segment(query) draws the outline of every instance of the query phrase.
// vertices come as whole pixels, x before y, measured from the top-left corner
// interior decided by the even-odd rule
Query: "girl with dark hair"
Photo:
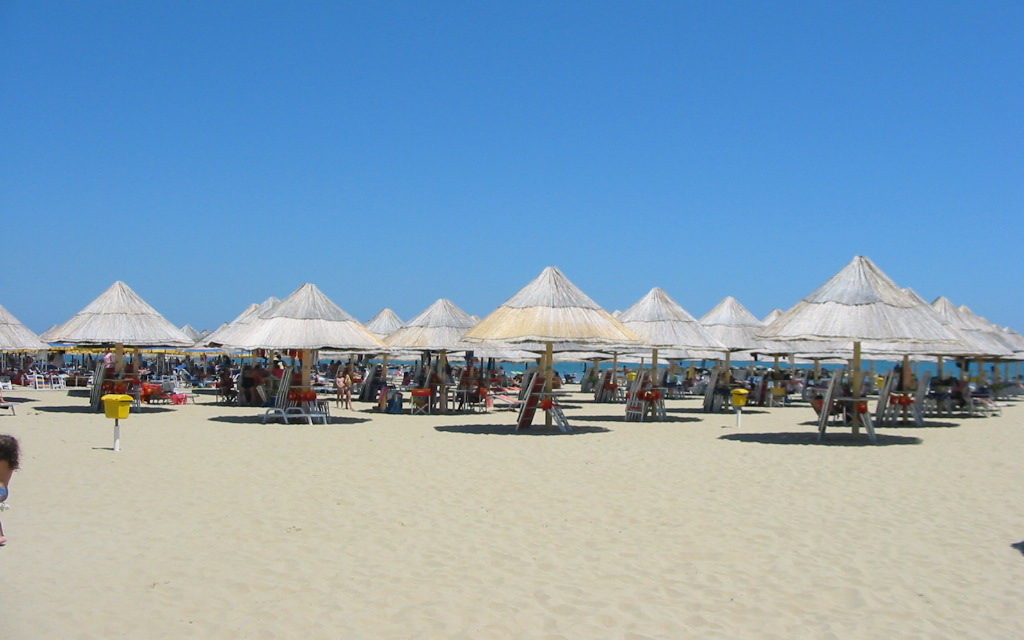
[[[9,435],[0,435],[0,511],[7,509],[6,500],[8,493],[8,486],[14,471],[19,468],[19,445],[17,439]],[[0,546],[5,545],[7,541],[2,528],[2,523],[0,523]]]

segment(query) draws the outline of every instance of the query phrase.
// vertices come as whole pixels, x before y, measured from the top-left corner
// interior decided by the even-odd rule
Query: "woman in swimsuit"
[[[19,467],[19,445],[17,439],[9,435],[0,435],[0,505],[6,508],[5,502],[8,495],[8,486],[14,471]],[[5,545],[7,541],[2,528],[2,523],[0,523],[0,546]]]
[[[339,369],[339,373],[335,381],[337,393],[336,405],[340,404],[343,408],[352,409],[352,388],[353,380],[347,366],[343,369]]]

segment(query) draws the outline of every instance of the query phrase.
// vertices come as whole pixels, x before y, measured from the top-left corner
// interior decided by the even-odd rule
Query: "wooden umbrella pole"
[[[300,353],[301,361],[300,388],[305,389],[311,389],[311,361],[312,351],[304,348]]]
[[[119,343],[115,345],[114,352],[114,359],[115,377],[120,378],[123,373],[125,368],[124,355],[124,345]]]
[[[852,396],[856,399],[861,398],[862,386],[861,363],[861,342],[856,340],[853,344],[853,357],[851,365],[851,388]],[[855,401],[852,414],[852,429],[854,434],[858,434],[860,426],[860,415],[857,405],[859,401]],[[826,406],[823,410],[829,410]]]
[[[443,414],[447,414],[447,382],[446,369],[447,359],[445,350],[441,350],[438,355],[435,361],[435,370],[437,375],[438,385],[437,389],[439,412]]]
[[[942,355],[937,357],[937,376],[940,381],[944,378],[943,371],[943,364],[944,360]]]
[[[657,377],[658,371],[658,349],[653,347],[652,351],[651,374],[651,386],[654,387],[658,386],[658,381]]]
[[[544,390],[546,394],[550,394],[553,389],[553,342],[546,342],[544,362],[545,376]],[[548,427],[552,426],[552,421],[551,410],[545,411],[545,425]],[[551,395],[546,395],[545,399],[551,400]]]
[[[389,392],[388,381],[388,354],[383,354],[382,373],[382,385],[380,395],[378,399],[378,410],[383,411],[386,409],[388,393]]]

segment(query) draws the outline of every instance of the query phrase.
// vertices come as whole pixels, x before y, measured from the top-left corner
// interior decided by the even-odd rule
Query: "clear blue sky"
[[[174,323],[211,329],[272,294],[281,298],[308,280],[362,321],[389,305],[407,320],[440,296],[483,316],[552,263],[607,309],[625,309],[653,286],[661,286],[698,317],[726,295],[734,295],[758,315],[796,303],[859,253],[873,258],[890,276],[928,299],[944,294],[999,323],[1024,329],[1022,206],[1024,202],[1024,4],[1008,2],[517,2],[511,3],[111,2],[61,3],[11,0],[0,4],[0,200],[5,268],[0,303],[36,331],[66,320],[116,280],[124,280]]]

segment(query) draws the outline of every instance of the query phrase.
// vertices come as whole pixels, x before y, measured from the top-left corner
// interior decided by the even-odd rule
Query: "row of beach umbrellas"
[[[123,282],[117,282],[68,321],[37,336],[0,306],[0,350],[45,350],[51,342],[86,346],[177,347],[209,346],[233,349],[328,350],[362,353],[401,353],[472,350],[482,357],[522,357],[541,352],[635,353],[641,349],[659,349],[666,359],[714,359],[726,354],[746,361],[752,354],[847,358],[856,350],[862,357],[878,359],[911,356],[1024,359],[1024,336],[994,324],[941,296],[929,305],[911,290],[901,288],[866,257],[858,256],[820,287],[786,311],[775,310],[762,322],[731,295],[698,320],[658,287],[614,318],[554,267],[549,267],[481,321],[446,299],[440,299],[406,324],[390,309],[385,309],[364,326],[312,284],[304,284],[282,301],[275,298],[248,307],[240,315],[203,338],[190,327],[177,328]]]

